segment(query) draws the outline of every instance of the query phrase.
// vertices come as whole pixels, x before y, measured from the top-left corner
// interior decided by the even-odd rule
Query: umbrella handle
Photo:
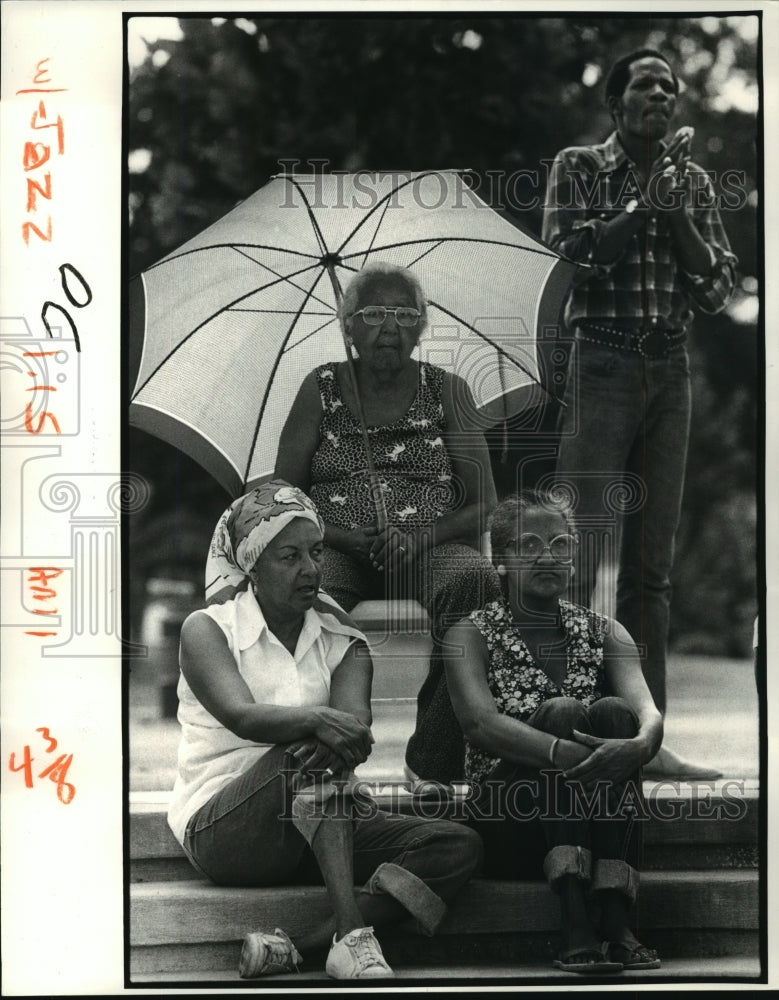
[[[376,511],[378,528],[381,532],[387,527],[388,519],[384,495],[376,468],[358,389],[355,366],[350,344],[344,334],[344,341],[347,358],[347,365],[352,388],[366,456],[367,472],[371,497]]]
[[[341,323],[341,329],[345,350],[349,375],[354,398],[356,411],[366,455],[367,471],[371,497],[376,511],[378,528],[381,532],[387,527],[388,519],[384,495],[376,469],[359,392],[354,359],[351,349],[351,345]],[[335,295],[337,306],[339,311],[342,299],[342,292],[339,281],[335,274],[333,261],[328,260],[326,266]]]

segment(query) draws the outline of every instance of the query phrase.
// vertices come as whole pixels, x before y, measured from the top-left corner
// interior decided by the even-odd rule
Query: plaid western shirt
[[[687,165],[693,181],[692,221],[709,247],[713,267],[710,276],[689,275],[678,262],[665,212],[649,212],[645,225],[639,228],[617,259],[608,263],[592,263],[605,224],[621,212],[632,197],[638,197],[637,170],[614,132],[603,144],[567,148],[558,153],[551,168],[543,221],[543,238],[548,245],[566,258],[589,266],[570,293],[564,319],[570,328],[582,319],[614,326],[682,330],[691,323],[693,305],[708,313],[716,313],[725,307],[734,288],[736,261],[720,218],[711,182],[704,169],[691,162]]]

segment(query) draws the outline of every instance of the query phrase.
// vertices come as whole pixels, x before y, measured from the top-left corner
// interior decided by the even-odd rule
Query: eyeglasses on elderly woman
[[[398,325],[402,327],[412,327],[417,325],[421,316],[420,311],[413,307],[402,306],[392,307],[380,305],[370,305],[357,310],[351,314],[349,318],[360,315],[367,326],[379,326],[385,321],[388,313],[392,313]]]
[[[546,543],[536,533],[523,533],[516,539],[511,540],[511,544],[515,546],[517,557],[524,560],[537,560],[547,549],[555,561],[561,563],[572,563],[578,539],[575,535],[565,533],[556,536]]]

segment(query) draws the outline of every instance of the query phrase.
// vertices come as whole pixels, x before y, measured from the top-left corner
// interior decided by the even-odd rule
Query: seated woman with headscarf
[[[479,550],[488,514],[496,499],[488,451],[470,390],[464,379],[411,356],[426,325],[426,301],[413,272],[390,264],[372,263],[357,273],[345,290],[338,318],[357,355],[354,361],[355,388],[347,361],[326,363],[305,376],[280,438],[275,474],[310,493],[325,522],[324,578],[326,591],[348,612],[361,600],[376,598],[416,598],[431,615],[434,645],[438,643],[446,627],[499,594],[499,582],[492,566]],[[420,712],[431,724],[419,729],[418,751],[408,762],[424,770],[426,758],[436,759],[439,730],[456,726],[452,716],[439,716],[443,678],[440,659],[433,653],[430,674],[420,695]],[[379,528],[358,414],[361,404],[388,524]],[[447,767],[455,772],[462,767],[462,754]]]
[[[484,837],[487,877],[540,877],[542,872],[560,897],[562,947],[554,964],[568,972],[591,973],[657,968],[660,963],[655,952],[641,945],[630,928],[629,918],[638,883],[636,819],[644,810],[639,768],[654,755],[662,740],[663,722],[644,681],[637,649],[625,629],[614,621],[561,599],[568,589],[576,543],[570,512],[543,493],[527,492],[499,503],[491,518],[492,549],[505,589],[503,597],[474,612],[447,633],[443,645],[448,690],[466,741],[464,777],[475,786],[470,805],[472,826]],[[593,921],[588,904],[592,900],[599,906],[599,919]]]
[[[304,952],[329,946],[327,974],[340,979],[392,976],[372,928],[413,915],[422,929],[432,933],[444,915],[445,905],[481,863],[479,835],[452,822],[390,816],[358,794],[351,771],[368,757],[372,745],[370,698],[372,667],[365,640],[336,603],[319,592],[323,545],[323,524],[307,495],[277,480],[238,498],[220,520],[211,545],[212,562],[249,581],[231,600],[192,613],[181,628],[179,718],[182,728],[177,775],[168,823],[196,869],[222,885],[267,886],[290,882],[325,882],[333,915],[293,941],[280,928],[247,933],[238,970],[244,978],[294,970]],[[364,886],[355,894],[355,879]]]

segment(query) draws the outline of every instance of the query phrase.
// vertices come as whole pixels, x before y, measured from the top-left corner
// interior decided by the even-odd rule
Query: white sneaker
[[[277,927],[273,934],[260,931],[250,932],[245,935],[239,962],[239,975],[243,978],[252,978],[270,974],[298,971],[298,966],[302,961],[302,957],[287,934]]]
[[[373,927],[366,927],[356,929],[348,933],[338,942],[334,938],[326,963],[326,972],[331,978],[346,979],[384,977],[393,977],[394,973],[384,959],[380,946],[373,933]]]

